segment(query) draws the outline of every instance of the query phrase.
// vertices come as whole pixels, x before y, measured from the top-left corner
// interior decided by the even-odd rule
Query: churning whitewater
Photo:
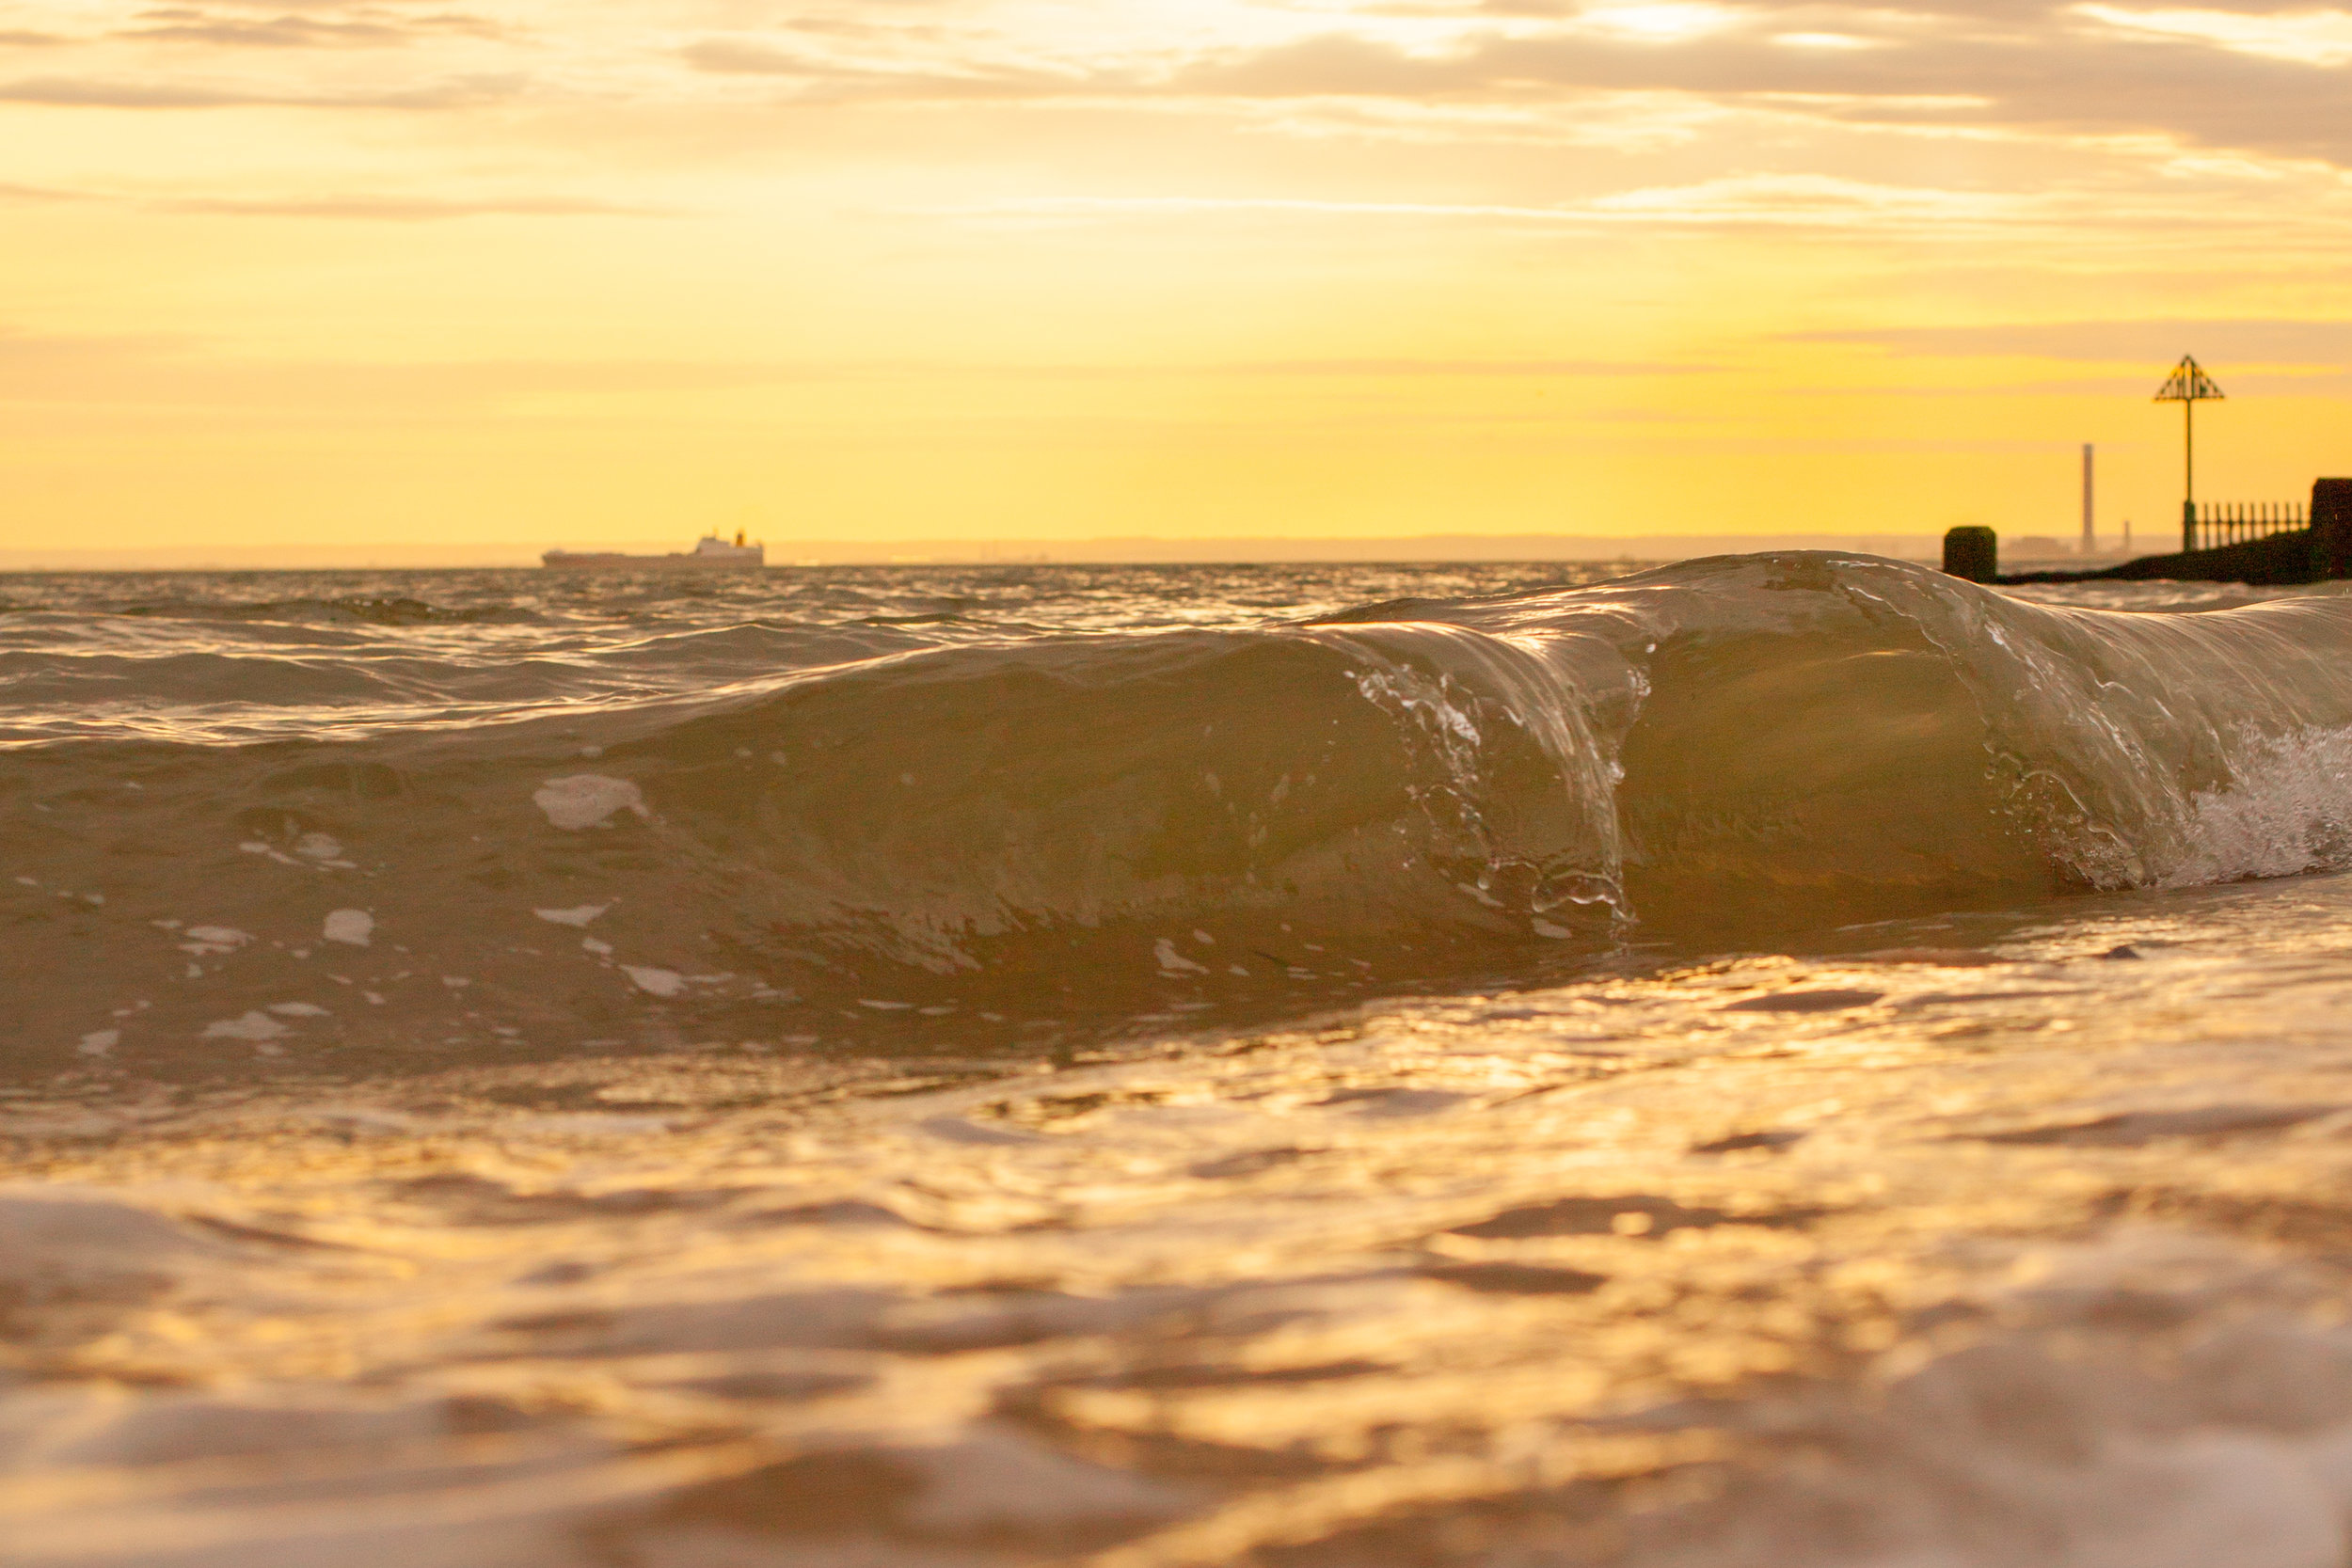
[[[1789,552],[1660,567],[898,568],[582,579],[519,572],[20,577],[0,584],[0,1562],[545,1568],[1425,1563],[1921,1568],[2341,1568],[2352,1505],[2352,597],[2155,583],[1998,591],[1879,558]]]

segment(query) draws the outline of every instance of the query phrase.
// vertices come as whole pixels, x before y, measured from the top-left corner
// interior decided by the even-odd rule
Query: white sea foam
[[[254,941],[250,933],[236,928],[218,926],[205,925],[185,927],[180,934],[187,940],[183,945],[183,950],[202,956],[232,951]]]
[[[585,927],[605,912],[610,905],[582,905],[569,908],[539,908],[533,911],[538,919],[551,923],[577,927]]]
[[[362,947],[370,945],[375,924],[373,917],[366,911],[355,909],[342,909],[332,911],[325,917],[323,930],[325,940]]]
[[[2352,731],[2307,731],[2276,740],[2246,737],[2229,786],[2196,794],[2184,855],[2162,877],[2163,885],[2189,886],[2249,877],[2280,877],[2352,863]]]
[[[253,1041],[264,1041],[278,1038],[290,1033],[289,1026],[262,1010],[254,1009],[233,1019],[217,1021],[207,1025],[202,1032],[203,1038],[228,1038]]]
[[[1184,957],[1178,952],[1171,939],[1163,937],[1156,940],[1153,950],[1155,960],[1162,973],[1172,975],[1192,974],[1206,974],[1208,971],[1206,967]]]
[[[553,826],[565,831],[578,831],[608,825],[612,816],[628,810],[642,818],[651,816],[639,786],[634,782],[599,775],[584,774],[548,779],[532,797]]]
[[[656,996],[667,998],[676,996],[686,989],[686,978],[677,972],[659,967],[622,965],[622,970],[638,989]]]

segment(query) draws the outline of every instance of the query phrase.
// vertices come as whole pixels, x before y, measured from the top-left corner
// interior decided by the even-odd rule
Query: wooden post
[[[1947,574],[1976,582],[1992,582],[1997,578],[1997,535],[1992,528],[1979,526],[1962,526],[1949,529],[1943,539],[1943,570]]]
[[[2310,510],[2311,571],[2316,578],[2339,578],[2352,576],[2352,478],[2322,478],[2314,481]]]

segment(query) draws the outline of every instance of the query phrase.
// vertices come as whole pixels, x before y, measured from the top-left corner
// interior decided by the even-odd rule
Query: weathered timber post
[[[1997,535],[1992,528],[1980,526],[1962,526],[1949,529],[1943,539],[1943,570],[1947,574],[1976,582],[1992,582],[1997,577]]]
[[[2309,517],[2311,570],[2315,578],[2339,578],[2352,576],[2352,478],[2319,478],[2313,482]]]

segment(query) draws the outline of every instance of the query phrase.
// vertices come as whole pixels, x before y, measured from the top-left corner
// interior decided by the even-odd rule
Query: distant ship
[[[542,557],[545,567],[563,569],[706,570],[712,569],[759,569],[764,567],[764,544],[746,544],[743,532],[739,530],[730,545],[714,532],[699,541],[691,552],[673,552],[663,555],[635,555],[617,552],[573,552],[558,549],[546,552]]]

